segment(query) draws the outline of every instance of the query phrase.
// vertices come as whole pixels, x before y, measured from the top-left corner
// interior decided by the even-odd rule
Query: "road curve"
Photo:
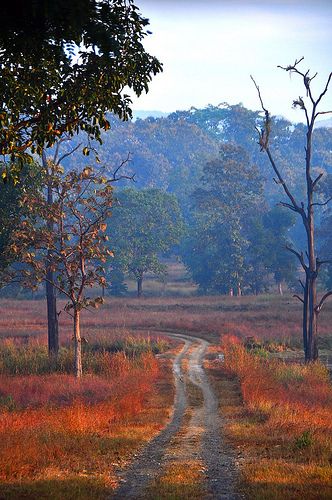
[[[242,498],[235,491],[235,485],[238,474],[233,454],[222,441],[222,423],[218,408],[218,403],[203,367],[203,361],[209,342],[201,338],[191,337],[190,335],[167,331],[166,335],[183,341],[183,347],[173,361],[173,370],[175,382],[175,399],[172,419],[165,429],[146,446],[128,468],[121,473],[119,486],[112,496],[113,499],[133,499],[144,498],[144,492],[152,480],[156,478],[169,458],[167,450],[170,446],[171,440],[179,432],[185,413],[189,411],[191,416],[189,421],[186,425],[186,432],[181,439],[183,440],[179,447],[182,451],[182,460],[186,449],[185,459],[189,460],[193,458],[198,459],[204,464],[205,474],[204,478],[206,494],[206,498],[225,499],[235,499]],[[191,407],[188,402],[186,382],[187,378],[201,391],[203,398],[203,403],[201,407]],[[191,447],[188,436],[192,438],[196,431],[200,433],[199,446]],[[187,372],[182,365],[186,358],[188,367]],[[172,460],[176,459],[176,449],[173,453]]]

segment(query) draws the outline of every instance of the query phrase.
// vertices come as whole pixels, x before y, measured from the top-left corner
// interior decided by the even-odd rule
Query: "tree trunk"
[[[237,290],[237,295],[238,297],[242,296],[242,292],[241,285],[242,284],[238,283]]]
[[[46,274],[46,291],[47,309],[48,331],[48,348],[49,356],[53,357],[58,355],[59,345],[59,333],[57,309],[56,294],[56,290],[53,284],[54,282],[54,273],[52,270],[52,257],[51,252],[48,252]],[[52,205],[53,201],[53,193],[50,178],[47,185],[47,201],[48,205]],[[43,166],[48,172],[49,167],[48,165],[45,151],[43,151],[42,158]],[[48,230],[53,231],[54,229],[53,223],[49,220],[48,225]]]
[[[50,357],[57,357],[59,348],[58,316],[57,314],[56,297],[56,291],[52,283],[54,279],[54,274],[49,265],[47,265],[46,278],[47,278],[46,285],[47,314],[48,324],[48,351]]]
[[[278,282],[278,289],[279,295],[283,296],[283,292],[282,283],[280,282]]]
[[[233,288],[230,288],[229,293],[230,296],[233,296]]]
[[[74,308],[74,335],[75,357],[75,374],[77,378],[81,378],[82,376],[82,347],[80,331],[80,312],[78,309]]]
[[[142,287],[143,281],[143,277],[141,274],[137,279],[137,297],[141,298],[143,291]]]
[[[308,316],[309,318],[308,311],[308,279],[306,276],[305,287],[304,285],[303,296],[303,324],[302,322],[303,328],[303,347],[305,356],[305,360],[307,363],[308,359]]]
[[[318,359],[317,336],[317,277],[318,273],[317,266],[317,262],[315,253],[314,208],[313,196],[314,192],[313,185],[310,174],[311,160],[311,145],[313,125],[312,123],[307,135],[306,161],[307,183],[307,199],[308,203],[307,214],[307,223],[306,227],[307,237],[307,244],[308,266],[306,272],[307,300],[307,350],[306,361],[310,362]]]

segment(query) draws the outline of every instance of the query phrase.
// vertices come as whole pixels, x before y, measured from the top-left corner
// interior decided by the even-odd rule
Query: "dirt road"
[[[165,429],[147,445],[128,469],[123,472],[120,478],[120,485],[112,498],[118,499],[151,498],[148,493],[150,484],[165,472],[169,465],[188,463],[189,468],[191,463],[200,464],[200,471],[202,475],[203,498],[228,499],[236,499],[241,498],[234,490],[237,477],[237,470],[233,454],[222,441],[222,422],[218,410],[218,403],[203,367],[203,360],[208,344],[207,340],[171,332],[167,332],[168,336],[179,339],[183,341],[183,348],[174,360],[173,366],[176,392],[173,417]]]

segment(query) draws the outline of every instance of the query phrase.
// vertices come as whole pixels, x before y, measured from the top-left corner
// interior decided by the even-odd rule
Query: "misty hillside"
[[[217,157],[221,144],[231,143],[242,147],[249,156],[251,163],[258,166],[269,205],[273,205],[280,200],[280,187],[273,182],[269,163],[265,155],[261,153],[257,141],[257,132],[255,128],[261,121],[260,113],[246,109],[241,104],[231,106],[226,103],[217,106],[210,105],[202,109],[192,108],[188,110],[174,112],[165,117],[151,117],[143,119],[138,117],[135,121],[123,122],[114,117],[110,118],[111,130],[102,135],[103,145],[95,145],[102,163],[112,172],[129,154],[130,160],[121,170],[131,175],[135,174],[135,188],[157,187],[175,193],[181,200],[191,193],[199,183],[203,168],[207,161]],[[282,117],[274,117],[271,138],[271,147],[282,171],[289,179],[290,184],[301,197],[304,187],[303,181],[305,126],[301,123],[295,125]],[[332,168],[332,129],[321,127],[314,131],[314,146],[313,167],[320,171],[330,172]],[[67,167],[74,166],[75,162],[83,162],[79,154],[67,159]],[[84,137],[79,136],[74,142],[84,142]],[[91,162],[91,157],[84,159],[87,163]]]

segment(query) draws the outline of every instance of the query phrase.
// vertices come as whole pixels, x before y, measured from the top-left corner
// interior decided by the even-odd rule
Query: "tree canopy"
[[[112,222],[109,232],[116,265],[135,279],[138,286],[138,295],[141,295],[143,278],[146,272],[151,272],[157,275],[165,274],[165,267],[160,260],[160,255],[166,252],[173,246],[178,243],[183,231],[183,223],[179,206],[175,196],[156,189],[148,189],[139,191],[132,189],[125,189],[117,194],[118,205],[114,205],[112,213]]]
[[[52,146],[63,133],[74,135],[81,130],[87,133],[89,138],[100,140],[100,131],[110,126],[105,113],[110,110],[124,120],[131,116],[131,97],[126,93],[129,88],[137,95],[147,90],[151,77],[161,71],[161,63],[145,51],[142,41],[150,33],[146,29],[150,21],[142,16],[132,0],[52,2],[37,0],[32,3],[14,1],[7,4],[2,13],[3,28],[0,37],[0,154],[29,160],[31,151],[40,154],[44,147]]]

